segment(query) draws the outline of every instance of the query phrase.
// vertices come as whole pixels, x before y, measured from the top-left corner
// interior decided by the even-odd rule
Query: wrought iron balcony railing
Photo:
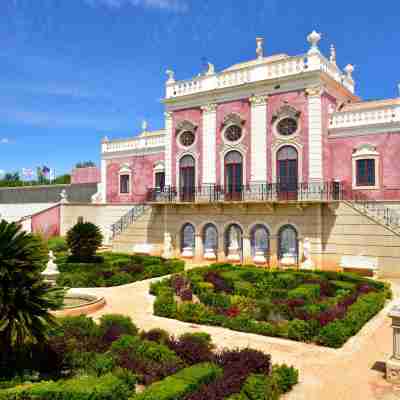
[[[171,203],[190,202],[202,203],[223,202],[249,202],[253,201],[262,202],[293,201],[320,201],[343,200],[343,188],[341,182],[330,182],[328,183],[264,183],[236,186],[208,185],[183,187],[167,186],[163,188],[152,188],[147,191],[147,202]]]

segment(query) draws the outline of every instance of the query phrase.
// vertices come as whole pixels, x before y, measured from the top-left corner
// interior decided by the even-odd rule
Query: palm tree
[[[59,308],[64,293],[63,289],[51,287],[40,274],[45,268],[48,259],[46,246],[40,238],[22,230],[20,225],[13,223],[9,223],[3,220],[0,224],[0,368],[2,363],[7,363],[7,359],[17,359],[16,355],[33,345],[46,340],[48,329],[56,323],[55,319],[48,310]]]

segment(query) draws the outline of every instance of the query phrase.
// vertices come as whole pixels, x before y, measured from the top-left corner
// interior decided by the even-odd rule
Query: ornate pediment
[[[223,120],[223,126],[233,125],[237,125],[240,126],[244,123],[244,119],[237,113],[230,113],[226,115]]]
[[[298,119],[300,117],[301,113],[301,112],[296,109],[288,104],[285,103],[277,112],[273,114],[272,118],[272,122],[274,122],[281,119],[285,117],[290,118]]]
[[[362,144],[356,148],[353,149],[353,153],[352,155],[353,157],[372,156],[376,156],[380,154],[377,151],[376,147],[370,144]]]
[[[176,134],[186,131],[195,132],[197,128],[197,125],[192,122],[188,120],[185,120],[178,122],[176,126]]]

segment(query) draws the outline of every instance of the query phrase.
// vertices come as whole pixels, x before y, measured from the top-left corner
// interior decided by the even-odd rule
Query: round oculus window
[[[297,131],[298,127],[298,123],[296,119],[292,118],[284,118],[278,122],[277,127],[277,131],[280,135],[287,136],[294,134]]]
[[[180,135],[179,140],[181,145],[187,147],[191,146],[194,143],[195,139],[195,135],[193,132],[189,131],[185,131]]]
[[[236,125],[231,125],[233,126],[229,126],[225,131],[225,138],[229,141],[234,142],[239,140],[242,136],[242,128]]]

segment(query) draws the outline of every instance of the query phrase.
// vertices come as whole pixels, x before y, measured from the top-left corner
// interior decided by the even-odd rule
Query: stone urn
[[[212,261],[217,259],[215,252],[213,248],[206,248],[204,254],[204,259]]]
[[[400,304],[393,306],[389,313],[389,317],[392,319],[393,339],[393,352],[389,359],[387,360],[386,365],[386,380],[392,383],[399,384],[400,382]]]
[[[260,250],[256,250],[253,258],[253,262],[257,265],[262,265],[266,264],[267,261],[265,255],[264,251]]]
[[[183,258],[192,259],[194,256],[193,248],[191,247],[184,247],[182,250],[181,257]]]

